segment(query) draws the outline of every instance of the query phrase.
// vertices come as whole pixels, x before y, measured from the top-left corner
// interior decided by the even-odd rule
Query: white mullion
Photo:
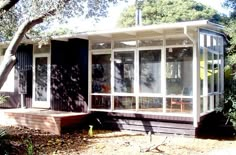
[[[88,59],[88,111],[90,111],[92,106],[92,94],[91,96],[92,92],[92,54],[91,50],[89,50]],[[91,49],[91,41],[89,41],[89,49]]]
[[[214,75],[215,77],[214,72],[214,53],[211,53],[212,60],[211,61],[211,71],[212,69],[211,82],[210,80],[211,84],[211,92],[214,92]],[[210,97],[210,110],[211,110],[215,109],[213,108],[214,106],[214,101],[213,103],[214,99],[213,101],[214,96],[215,95],[211,96]]]
[[[166,100],[166,96],[167,94],[166,91],[167,93],[166,88],[166,41],[165,36],[163,42],[163,47],[161,51],[161,74],[162,72],[161,77],[161,90],[163,97],[163,113],[166,113],[166,105],[167,107]]]
[[[217,57],[217,63],[218,61],[217,65],[218,71],[217,77],[218,75],[217,88],[217,92],[219,93],[220,92],[219,87],[220,89],[220,76],[221,72],[220,74],[221,69],[220,68],[220,63],[219,65],[220,61],[219,62],[220,58],[220,55],[218,52]]]
[[[221,86],[222,84],[221,89],[221,93],[225,92],[224,91],[224,48],[223,43],[223,39],[221,36],[221,56],[222,54],[221,63],[222,63],[221,66]]]
[[[211,92],[214,92],[214,53],[211,53],[212,60],[211,61],[211,68],[212,72],[211,81]]]
[[[137,39],[136,47],[137,47],[135,52],[134,54],[135,58],[134,63],[135,70],[134,75],[134,91],[136,99],[136,111],[140,110],[139,109],[139,92],[140,88],[139,83],[140,79],[139,72],[139,64],[140,66],[139,61],[139,52],[138,45],[138,41]]]
[[[114,53],[113,49],[114,45],[114,41],[111,41],[111,46],[112,50],[111,55],[111,74],[110,72],[111,76],[111,80],[110,78],[111,86],[111,111],[115,110],[114,109],[114,76],[115,78],[114,73]]]

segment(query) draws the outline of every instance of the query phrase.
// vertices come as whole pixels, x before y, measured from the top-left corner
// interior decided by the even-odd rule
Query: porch
[[[87,113],[70,112],[60,111],[56,111],[45,109],[23,109],[17,108],[19,109],[0,109],[0,125],[17,126],[23,126],[34,129],[38,129],[43,131],[52,133],[57,135],[61,135],[62,128],[74,125],[80,123],[87,115]]]

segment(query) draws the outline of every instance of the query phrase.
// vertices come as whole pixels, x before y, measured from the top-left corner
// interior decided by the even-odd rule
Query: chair
[[[171,105],[171,110],[172,112],[173,105],[180,105],[180,109],[182,113],[184,109],[184,105],[189,104],[193,103],[192,102],[192,99],[186,98],[171,98],[171,103],[170,101]],[[184,89],[183,87],[182,94],[180,95],[185,96],[191,96],[192,94],[192,89],[187,87],[185,87]]]

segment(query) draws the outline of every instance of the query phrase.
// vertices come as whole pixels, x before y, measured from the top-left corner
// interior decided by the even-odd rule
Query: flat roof
[[[186,27],[190,30],[195,30],[198,28],[203,28],[211,30],[218,32],[222,32],[224,26],[210,22],[207,20],[198,20],[196,21],[179,22],[173,23],[165,23],[156,25],[138,26],[131,27],[127,28],[117,28],[109,30],[97,30],[85,32],[80,32],[73,34],[64,35],[56,36],[50,36],[51,40],[65,40],[65,41],[69,39],[76,38],[91,40],[98,40],[102,38],[110,39],[113,38],[124,38],[144,36],[155,36],[159,35],[170,34],[175,35],[173,34],[183,33],[184,29]],[[39,42],[42,38],[36,38],[32,39],[25,39],[21,42],[30,44],[31,43],[35,43]],[[7,41],[5,42],[0,42],[0,46],[7,45],[11,42]]]
[[[224,26],[210,22],[207,20],[199,20],[197,21],[178,22],[174,23],[165,23],[156,25],[138,26],[126,28],[120,28],[109,30],[99,31],[87,32],[88,38],[89,39],[99,39],[99,37],[116,38],[122,38],[122,36],[125,37],[125,35],[136,36],[147,36],[155,35],[174,34],[183,33],[185,27],[186,27],[190,30],[195,30],[198,28],[203,28],[211,30],[218,32],[222,32]]]

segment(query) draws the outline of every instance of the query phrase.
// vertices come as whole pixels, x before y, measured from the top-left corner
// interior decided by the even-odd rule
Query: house
[[[224,52],[225,38],[222,32],[223,26],[204,20],[199,21],[194,21],[135,27],[118,29],[106,31],[99,31],[76,34],[68,36],[53,37],[46,45],[39,46],[35,43],[25,42],[18,48],[17,57],[17,62],[14,69],[8,78],[6,86],[2,88],[2,93],[10,96],[8,102],[0,105],[3,108],[19,108],[22,106],[29,108],[47,108],[58,111],[86,112],[100,120],[104,127],[135,130],[141,130],[157,132],[186,134],[195,136],[196,130],[203,119],[213,112],[224,96]],[[4,54],[4,44],[1,44],[1,54]]]

